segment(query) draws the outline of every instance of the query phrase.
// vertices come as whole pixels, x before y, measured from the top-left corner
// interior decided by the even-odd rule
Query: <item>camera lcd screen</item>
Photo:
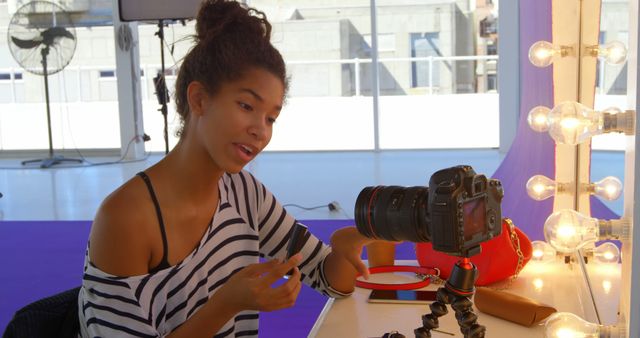
[[[466,241],[472,240],[476,234],[483,233],[486,229],[485,202],[485,198],[478,198],[467,202],[463,204],[464,235]]]

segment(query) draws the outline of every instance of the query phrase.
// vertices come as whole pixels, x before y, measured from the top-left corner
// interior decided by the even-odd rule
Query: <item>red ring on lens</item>
[[[371,236],[377,239],[378,239],[375,232],[374,233],[373,226],[371,220],[372,209],[372,205],[374,202],[375,197],[380,188],[380,186],[376,186],[378,187],[375,187],[371,194],[370,199],[368,204],[367,215],[367,224],[369,228]]]

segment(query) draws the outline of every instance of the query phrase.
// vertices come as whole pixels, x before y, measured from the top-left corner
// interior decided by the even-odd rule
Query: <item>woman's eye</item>
[[[243,109],[248,111],[252,111],[253,109],[253,107],[248,104],[247,104],[243,102],[238,102],[238,105]]]
[[[276,118],[270,117],[269,116],[268,121],[270,124],[274,124],[276,122]]]

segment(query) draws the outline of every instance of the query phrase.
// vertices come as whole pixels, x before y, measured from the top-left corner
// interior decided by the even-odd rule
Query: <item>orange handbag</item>
[[[477,286],[483,286],[504,280],[517,275],[530,259],[532,255],[532,245],[527,235],[515,226],[510,219],[504,218],[502,222],[502,231],[500,235],[488,241],[481,243],[481,253],[470,258],[473,263],[477,268],[478,272],[478,278],[475,284]],[[436,268],[440,270],[440,278],[444,279],[448,278],[456,262],[460,260],[460,257],[448,255],[444,253],[434,250],[431,243],[416,243],[416,257],[420,267]]]

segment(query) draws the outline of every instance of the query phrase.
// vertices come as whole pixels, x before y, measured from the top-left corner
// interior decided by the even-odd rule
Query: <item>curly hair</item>
[[[186,133],[185,127],[189,119],[190,114],[187,97],[187,88],[191,82],[197,81],[203,84],[210,94],[215,94],[223,83],[239,79],[248,70],[255,67],[261,68],[271,73],[282,81],[286,92],[288,84],[284,60],[279,52],[270,42],[272,28],[264,13],[235,1],[223,0],[204,0],[197,13],[196,33],[194,37],[196,43],[184,58],[179,71],[175,85],[175,99],[177,112],[180,116],[180,127],[176,134],[180,137]]]

